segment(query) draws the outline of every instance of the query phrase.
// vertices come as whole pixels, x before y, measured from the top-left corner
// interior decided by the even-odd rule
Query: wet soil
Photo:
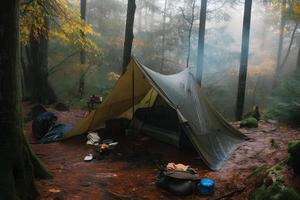
[[[272,124],[260,121],[259,128],[251,129],[239,129],[251,139],[244,142],[231,156],[225,163],[221,170],[217,171],[211,171],[205,167],[195,152],[183,152],[172,146],[151,139],[143,135],[125,134],[118,134],[112,131],[111,133],[102,135],[102,138],[112,138],[120,143],[113,152],[102,160],[95,159],[90,162],[84,162],[83,158],[90,153],[97,157],[97,153],[93,147],[86,145],[86,136],[78,136],[65,141],[49,144],[37,144],[33,138],[31,132],[31,122],[27,122],[24,127],[25,134],[33,150],[44,163],[54,177],[52,180],[37,180],[36,184],[40,193],[40,199],[47,200],[103,200],[166,199],[197,199],[201,200],[208,199],[217,199],[229,193],[235,192],[233,196],[224,199],[243,200],[248,199],[250,193],[257,184],[261,181],[261,177],[251,175],[257,169],[262,166],[269,167],[286,158],[287,156],[287,142],[294,139],[300,139],[300,129],[278,124]],[[155,176],[161,165],[169,162],[182,163],[198,169],[198,173],[200,177],[207,177],[215,179],[216,186],[214,195],[209,197],[198,196],[197,194],[185,197],[176,197],[160,189],[155,186]],[[85,110],[73,110],[65,112],[59,112],[49,108],[48,109],[57,115],[60,122],[74,124],[85,115]],[[284,166],[282,171],[286,185],[292,185],[296,188],[300,189],[300,177],[295,177],[289,168]],[[24,113],[28,112],[29,106],[25,104],[23,109]],[[272,145],[272,139],[278,145]]]

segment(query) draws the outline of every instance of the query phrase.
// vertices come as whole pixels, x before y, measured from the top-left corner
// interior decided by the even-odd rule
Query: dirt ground
[[[152,200],[161,199],[197,199],[201,200],[208,199],[217,199],[222,196],[232,192],[237,191],[232,197],[223,199],[243,200],[248,199],[250,193],[256,184],[260,181],[260,177],[250,176],[256,168],[265,165],[269,167],[282,160],[287,157],[287,142],[294,139],[300,139],[300,129],[292,128],[285,125],[275,124],[260,122],[259,128],[253,129],[241,129],[250,139],[246,141],[233,153],[228,161],[226,161],[222,169],[218,171],[212,171],[206,168],[194,152],[182,152],[172,146],[156,141],[142,135],[138,137],[131,135],[118,135],[113,132],[104,136],[104,138],[112,138],[116,140],[120,143],[113,152],[102,160],[95,160],[88,162],[83,161],[84,156],[90,153],[96,154],[95,150],[90,146],[86,145],[86,137],[82,136],[76,137],[62,142],[49,144],[36,144],[31,133],[31,121],[25,124],[25,134],[32,148],[45,164],[54,177],[52,180],[38,180],[37,185],[40,195],[40,199],[47,200],[100,200],[123,200],[148,199]],[[198,169],[198,173],[201,178],[207,177],[215,179],[216,183],[215,194],[210,197],[201,197],[196,194],[185,197],[177,197],[155,187],[155,176],[159,168],[159,164],[168,162],[183,163]],[[49,108],[49,110],[55,113],[58,117],[60,122],[74,124],[86,113],[82,110],[74,110],[66,112],[59,112]],[[286,183],[300,189],[300,178],[294,177],[288,167],[284,167],[282,171]],[[25,105],[23,109],[24,113],[28,112],[29,106]],[[275,148],[271,144],[272,138],[278,146]]]

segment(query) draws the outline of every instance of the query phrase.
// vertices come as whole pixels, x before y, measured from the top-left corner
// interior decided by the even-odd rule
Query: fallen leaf
[[[52,188],[48,190],[49,192],[53,193],[57,193],[61,192],[61,190],[53,188]]]

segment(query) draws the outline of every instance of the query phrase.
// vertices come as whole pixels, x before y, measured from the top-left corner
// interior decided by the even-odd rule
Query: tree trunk
[[[79,83],[78,93],[80,97],[83,97],[85,92],[85,75],[84,70],[81,70],[80,74]],[[81,14],[81,18],[85,23],[86,19],[86,0],[81,0],[80,8]],[[85,65],[86,63],[86,55],[84,49],[81,49],[80,56],[80,61],[81,65]],[[85,36],[84,32],[81,32],[82,37],[84,38]]]
[[[50,104],[55,103],[57,100],[55,93],[48,80],[48,37],[47,35],[48,31],[45,31],[45,33],[40,35],[39,38],[35,38],[31,32],[28,51],[28,71],[30,75],[29,77],[25,77],[31,79],[28,83],[30,88],[29,91],[31,91],[31,99],[33,103]],[[49,25],[48,20],[46,17],[45,22],[45,26],[47,29]]]
[[[189,66],[190,57],[191,47],[191,40],[192,30],[194,22],[194,17],[195,19],[194,12],[196,0],[193,0],[192,3],[192,12],[190,21],[189,19],[185,17],[184,12],[183,13],[185,20],[189,23],[188,36],[188,49],[186,63],[186,68],[190,67]]]
[[[33,89],[34,88],[33,83],[33,73],[30,73],[29,67],[32,62],[30,54],[30,50],[29,45],[24,46],[21,51],[21,64],[23,72],[24,80],[24,86],[23,84],[24,90],[24,95],[21,97],[28,99],[32,99]],[[25,61],[26,59],[27,61],[27,62]]]
[[[296,71],[299,72],[300,72],[300,45],[299,43],[298,51],[297,60],[296,67]]]
[[[34,38],[34,37],[31,33],[30,40],[30,60],[32,61],[29,65],[29,70],[32,74],[33,78],[32,85],[33,86],[32,101],[37,103],[46,104],[51,104],[56,102],[57,98],[48,80],[48,37],[45,32],[45,34],[40,35],[39,39]],[[46,18],[46,27],[48,27],[48,21]]]
[[[164,69],[165,55],[165,40],[166,24],[167,4],[167,0],[165,0],[164,5],[163,20],[163,25],[162,40],[162,54],[161,67],[161,71],[162,73]]]
[[[246,1],[245,2],[244,10],[243,27],[242,39],[241,56],[240,64],[239,77],[238,88],[236,114],[236,118],[237,120],[241,120],[242,118],[244,106],[245,94],[246,84],[247,72],[248,58],[249,46],[250,30],[251,18],[252,0],[248,0]]]
[[[34,180],[35,177],[44,178],[50,178],[50,176],[44,169],[40,162],[33,154],[22,132],[22,128],[20,98],[20,87],[19,56],[19,43],[18,24],[19,2],[18,0],[12,0],[4,4],[2,4],[0,8],[0,25],[1,29],[0,40],[1,44],[0,59],[0,128],[2,131],[0,135],[1,146],[0,147],[0,199],[10,199],[33,200],[37,198],[38,193],[35,187]]]
[[[138,31],[141,32],[142,30],[142,8],[140,5],[140,8],[138,10]],[[141,6],[141,1],[140,4]]]
[[[273,88],[276,87],[276,83],[279,76],[279,73],[281,66],[282,63],[281,62],[283,42],[284,35],[285,21],[284,14],[286,6],[286,0],[282,0],[281,7],[281,16],[280,29],[279,38],[277,54],[277,62],[275,71],[273,84]]]
[[[125,33],[124,47],[123,54],[123,62],[122,73],[124,73],[126,72],[126,68],[130,61],[131,57],[132,46],[134,35],[133,36],[134,19],[136,7],[135,0],[128,0],[127,11],[127,15]]]
[[[207,4],[207,0],[201,0],[200,18],[199,22],[198,43],[197,62],[196,78],[201,88],[202,82],[204,58],[204,46],[205,36],[206,18]]]

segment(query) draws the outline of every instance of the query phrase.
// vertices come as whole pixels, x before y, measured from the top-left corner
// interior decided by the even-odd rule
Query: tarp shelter
[[[188,68],[176,74],[170,75],[163,75],[153,71],[141,64],[134,57],[130,62],[125,73],[119,79],[109,94],[96,110],[92,112],[85,118],[80,121],[70,132],[65,135],[66,138],[85,133],[96,129],[102,126],[106,120],[124,117],[132,119],[134,112],[141,108],[150,107],[154,105],[158,98],[162,99],[176,114],[182,131],[190,141],[208,167],[214,170],[219,169],[223,163],[246,137],[229,124],[210,104],[205,97],[202,90]]]

